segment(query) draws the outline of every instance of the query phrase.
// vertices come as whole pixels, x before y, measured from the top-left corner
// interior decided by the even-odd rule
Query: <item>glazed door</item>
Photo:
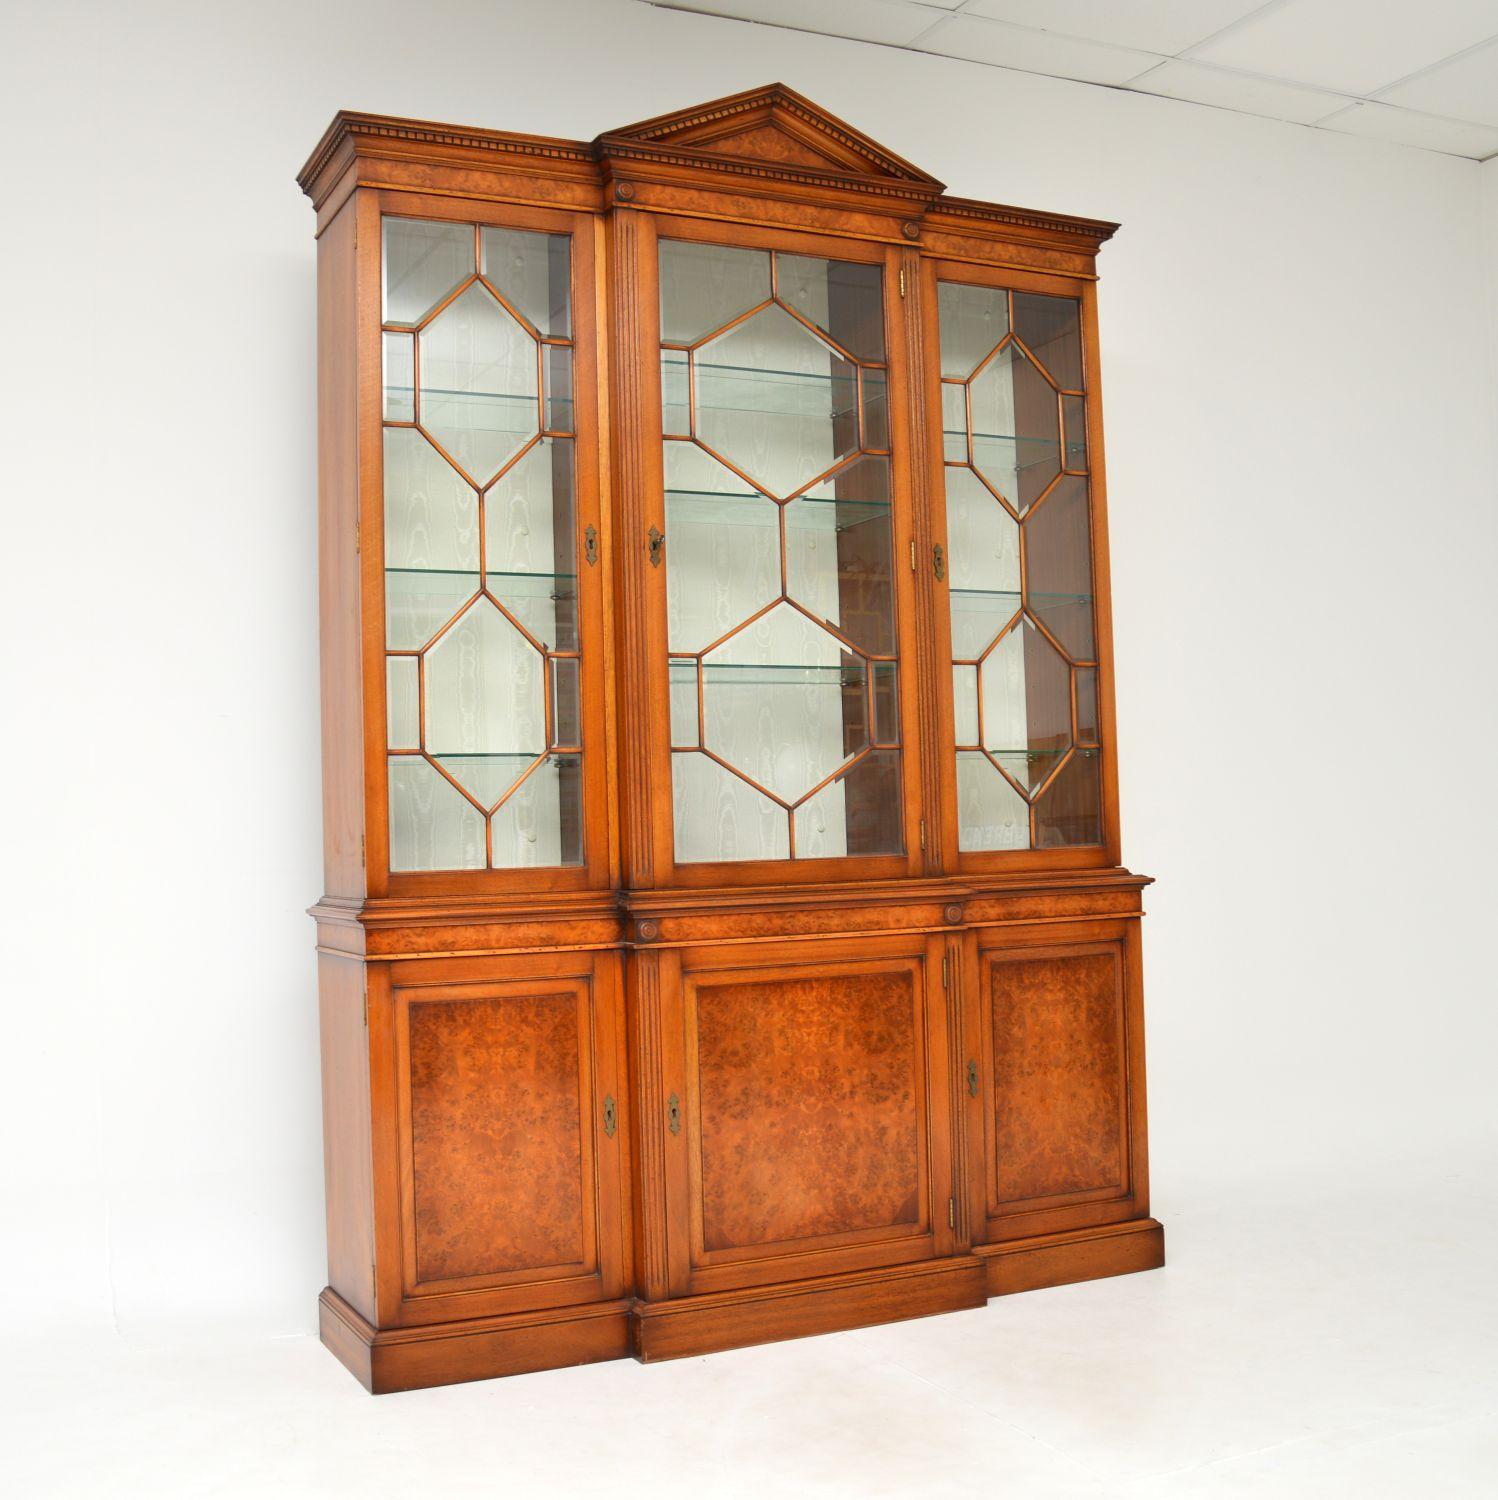
[[[377,1261],[382,1301],[390,1294],[400,1321],[416,1322],[468,1317],[609,1298],[623,1294],[623,1204],[626,1196],[621,1045],[615,954],[514,955],[501,963],[449,960],[395,964],[387,997],[370,996],[376,1068],[389,1080],[387,1150],[394,1183],[392,1229]]]
[[[846,944],[792,943],[698,948],[660,955],[665,1024],[675,1043],[664,1055],[669,1283],[677,1295],[791,1280],[928,1258],[952,1250],[954,1218],[947,1035],[940,942],[905,936],[870,940],[852,957]]]
[[[659,406],[647,402],[644,461],[660,479],[647,532],[624,540],[626,563],[642,576],[651,624],[636,689],[653,729],[650,793],[657,868],[677,886],[909,874],[920,842],[917,758],[905,753],[915,719],[912,571],[903,562],[909,541],[902,353],[895,254],[881,245],[664,219],[645,236],[640,275],[660,313],[648,358],[658,363]]]
[[[979,931],[976,940],[977,994],[969,1008],[967,1079],[970,1123],[976,1123],[970,1205],[974,1244],[980,1244],[1133,1218],[1148,1210],[1143,1172],[1144,1111],[1137,972],[1137,931],[1131,927],[1109,941],[1014,948],[1000,931]]]
[[[969,870],[1116,863],[1116,806],[1099,405],[1092,283],[949,263],[927,265],[924,289],[930,350],[925,389],[939,435],[933,466],[941,614],[945,847],[957,849],[956,868]]]
[[[609,862],[604,731],[593,221],[589,216],[390,194],[361,272],[376,288],[380,320],[367,364],[363,472],[362,562],[365,599],[366,726],[372,811],[368,860],[372,893],[412,894],[468,889],[550,889],[606,884]]]

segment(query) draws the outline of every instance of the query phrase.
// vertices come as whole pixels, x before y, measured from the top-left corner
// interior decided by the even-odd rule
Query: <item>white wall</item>
[[[228,1316],[272,1332],[307,1328],[324,1278],[311,903],[319,887],[314,501],[313,222],[292,176],[337,106],[577,137],[779,77],[970,195],[1123,220],[1101,262],[1126,854],[1156,876],[1147,939],[1156,1204],[1165,1218],[1213,1159],[1239,1170],[1318,1170],[1458,1141],[1491,1127],[1491,1061],[1498,1036],[1490,945],[1495,505],[1493,323],[1485,276],[1498,256],[1498,168],[1115,91],[603,0],[98,3],[13,11],[0,81],[8,152],[3,386],[6,438],[4,614],[5,1050],[3,1259],[23,1317],[113,1316],[135,1338],[176,1319]],[[1494,215],[1482,240],[1480,177]]]

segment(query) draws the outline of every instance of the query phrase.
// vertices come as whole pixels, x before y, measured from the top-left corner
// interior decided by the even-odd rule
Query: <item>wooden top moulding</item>
[[[773,203],[793,200],[802,216],[811,210],[829,231],[924,245],[942,253],[961,254],[965,242],[1004,241],[1039,245],[1089,261],[1119,226],[1108,221],[1046,213],[949,196],[941,182],[781,83],[773,84],[606,132],[590,142],[456,126],[349,111],[338,112],[296,179],[318,209],[320,230],[359,186],[468,195],[601,211],[615,204],[666,212],[762,221],[774,217]]]

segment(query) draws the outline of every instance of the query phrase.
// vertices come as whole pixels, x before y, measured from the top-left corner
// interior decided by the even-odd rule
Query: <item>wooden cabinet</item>
[[[976,1305],[988,1294],[1160,1265],[1164,1241],[1147,1203],[1137,877],[1120,865],[1094,263],[1114,225],[967,201],[843,122],[778,84],[577,142],[341,113],[299,178],[317,208],[325,880],[318,918],[330,1266],[323,1339],[374,1391],[633,1355],[648,1360]]]

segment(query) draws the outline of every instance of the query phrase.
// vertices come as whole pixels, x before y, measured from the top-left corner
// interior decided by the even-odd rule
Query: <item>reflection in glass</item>
[[[542,335],[567,339],[570,335],[570,241],[564,236],[486,226],[480,233],[483,276],[518,314]]]
[[[661,338],[666,343],[693,343],[770,298],[770,254],[757,250],[664,240],[659,245],[661,304]]]
[[[392,756],[388,758],[390,868],[395,871],[482,869],[486,862],[484,815],[430,764],[419,756]]]
[[[941,283],[939,295],[947,528],[954,720],[957,751],[959,847],[967,852],[1101,842],[1100,782],[1085,407],[1082,379],[1079,303],[1073,299],[1014,292],[1011,332],[1006,291]]]
[[[692,347],[662,350],[668,643],[676,859],[683,862],[899,853],[903,846],[890,473],[882,269],[870,264],[663,241],[660,248],[663,341]]]
[[[424,318],[440,301],[475,272],[474,229],[466,225],[387,217],[383,222],[383,318],[386,323],[412,325]]]
[[[451,870],[573,864],[582,861],[581,707],[578,627],[569,242],[566,236],[391,218],[385,222],[385,320],[385,381],[385,420],[415,422],[417,427],[386,426],[384,463],[386,644],[387,656],[387,726],[389,757],[391,870]]]

